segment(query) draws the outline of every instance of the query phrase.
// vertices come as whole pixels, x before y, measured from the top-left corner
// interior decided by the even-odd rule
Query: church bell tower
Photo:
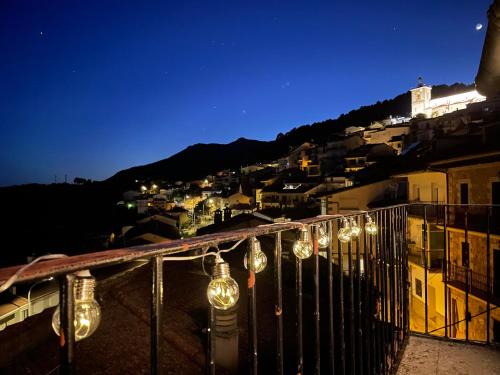
[[[411,102],[412,112],[411,114],[412,118],[419,114],[423,114],[430,118],[430,106],[431,94],[432,88],[424,84],[422,77],[419,77],[417,87],[411,90]]]

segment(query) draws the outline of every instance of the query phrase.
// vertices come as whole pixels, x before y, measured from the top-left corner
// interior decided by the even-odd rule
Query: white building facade
[[[478,93],[476,90],[434,99],[431,98],[432,87],[424,84],[420,77],[418,87],[411,89],[412,117],[422,114],[429,118],[439,117],[445,114],[466,108],[468,104],[484,101],[486,98]]]

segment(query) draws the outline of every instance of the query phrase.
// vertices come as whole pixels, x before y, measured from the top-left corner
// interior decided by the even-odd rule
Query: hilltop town
[[[497,119],[498,102],[488,101],[474,90],[433,98],[432,87],[419,80],[417,86],[411,90],[411,112],[406,116],[392,116],[366,124],[352,124],[329,134],[323,142],[305,141],[272,160],[262,158],[258,162],[230,169],[217,170],[217,165],[212,166],[214,173],[189,181],[167,181],[161,178],[144,177],[150,167],[137,167],[126,172],[135,179],[129,188],[115,204],[130,217],[137,217],[111,236],[114,246],[127,246],[152,243],[271,222],[281,222],[321,214],[332,214],[367,209],[383,202],[399,202],[422,199],[417,190],[426,191],[427,187],[409,185],[407,174],[430,169],[432,164],[452,157],[498,149],[494,139],[499,130]],[[445,187],[435,185],[427,201],[446,203]],[[233,143],[237,151],[254,147],[252,141],[241,139]],[[253,156],[258,160],[259,153]]]

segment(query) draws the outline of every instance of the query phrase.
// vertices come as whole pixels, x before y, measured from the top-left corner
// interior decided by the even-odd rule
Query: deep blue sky
[[[122,169],[155,161],[169,156],[196,142],[229,142],[239,137],[267,140],[296,126],[335,117],[357,107],[395,96],[414,86],[420,74],[428,84],[474,82],[486,27],[478,33],[474,26],[480,22],[486,26],[486,12],[491,0],[351,1],[208,1],[55,1],[1,0],[0,5],[0,185],[34,182],[53,182],[55,173],[60,182],[66,173],[71,181],[76,176],[102,180]]]

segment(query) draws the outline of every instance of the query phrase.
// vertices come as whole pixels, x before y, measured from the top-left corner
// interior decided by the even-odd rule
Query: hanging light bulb
[[[351,233],[351,237],[354,238],[358,238],[362,231],[362,228],[358,226],[357,221],[353,218],[351,218],[350,221]]]
[[[377,225],[367,213],[366,217],[366,221],[365,228],[366,233],[373,236],[374,235],[376,235],[378,230]]]
[[[261,249],[261,246],[259,241],[254,237],[250,239],[253,250],[254,261],[254,265],[253,269],[255,273],[258,273],[262,271],[266,268],[267,264],[267,258],[265,254]],[[246,253],[244,259],[244,266],[247,270],[248,269],[247,264],[248,253]]]
[[[75,338],[76,342],[82,340],[92,335],[99,326],[101,318],[101,309],[94,297],[94,292],[96,284],[95,278],[86,270],[77,273],[74,285],[74,297],[75,301],[74,306],[74,318]],[[52,317],[52,326],[56,334],[60,336],[60,307],[58,306]]]
[[[293,247],[293,251],[296,257],[300,259],[306,259],[310,257],[313,253],[313,248],[310,237],[309,229],[305,226],[300,229],[299,234],[299,239],[294,243]]]
[[[342,228],[339,229],[337,237],[342,243],[346,243],[350,241],[351,239],[351,229],[349,225],[349,223],[346,218],[343,218],[343,224]]]
[[[232,307],[237,303],[239,296],[239,288],[237,282],[230,276],[229,263],[224,262],[222,258],[218,256],[212,271],[212,279],[208,285],[207,290],[207,297],[211,305],[218,310],[226,310]]]
[[[330,242],[330,237],[322,224],[321,226],[320,224],[319,229],[318,244],[319,248],[325,248],[329,246]]]

